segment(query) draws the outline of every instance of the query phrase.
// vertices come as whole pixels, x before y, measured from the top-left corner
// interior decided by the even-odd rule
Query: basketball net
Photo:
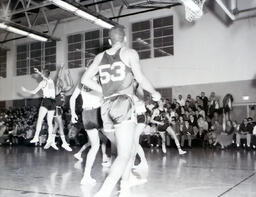
[[[205,0],[180,0],[183,2],[185,9],[185,17],[187,21],[191,22],[198,19],[202,17],[203,13],[203,6],[205,2]]]

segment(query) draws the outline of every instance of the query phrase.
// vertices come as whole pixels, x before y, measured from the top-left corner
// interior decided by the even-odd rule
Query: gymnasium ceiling
[[[0,20],[11,21],[17,24],[33,29],[34,26],[40,25],[44,25],[48,26],[48,31],[42,32],[50,35],[54,35],[54,28],[49,30],[49,23],[54,23],[56,28],[59,23],[68,20],[73,20],[75,16],[64,10],[57,7],[47,0],[0,0]],[[82,6],[102,15],[104,15],[104,10],[108,10],[113,14],[109,18],[118,22],[118,18],[125,17],[124,10],[129,10],[129,13],[134,14],[138,14],[141,12],[149,12],[158,9],[168,9],[182,5],[180,0],[73,0]],[[235,20],[230,20],[224,9],[220,7],[216,0],[207,0],[204,10],[205,9],[212,11],[221,21],[228,25],[229,25],[238,20],[254,17],[256,16],[256,0],[221,0],[228,9],[229,12],[235,16]],[[4,43],[8,41],[12,34],[0,29],[0,43]]]

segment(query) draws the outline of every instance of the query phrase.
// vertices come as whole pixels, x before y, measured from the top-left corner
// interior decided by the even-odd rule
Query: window
[[[99,53],[104,50],[108,49],[110,47],[108,41],[108,32],[107,28],[102,30],[96,30],[78,34],[68,36],[68,64],[69,68],[76,68],[86,66],[89,62],[92,59]]]
[[[46,42],[45,45],[45,52],[44,57],[45,69],[47,69],[51,71],[57,70],[56,69],[56,41],[52,41],[50,42]]]
[[[30,59],[29,57],[30,63],[30,73],[34,73],[34,68],[36,68],[40,70],[41,70],[42,60],[42,44],[41,42],[37,42],[35,43],[31,43],[30,46]]]
[[[82,66],[82,35],[80,34],[75,34],[77,35],[72,35],[68,37],[68,67],[71,68],[77,68]]]
[[[28,52],[29,54],[28,49],[28,45],[20,45],[18,46],[17,47],[17,53],[16,74],[17,76],[21,75],[25,75],[29,72],[27,70],[28,68],[29,57]]]
[[[169,16],[165,17],[154,19],[138,22],[132,24],[132,48],[134,48],[138,53],[141,59],[145,59],[155,57],[167,56],[172,55],[174,54],[173,37],[173,16]]]
[[[0,78],[6,78],[6,72],[7,56],[7,51],[3,49],[0,48]]]
[[[40,42],[36,42],[17,46],[17,61],[16,66],[17,64],[16,72],[17,76],[22,75],[30,74],[34,73],[34,68],[39,68],[37,69],[42,70],[42,68],[48,69],[48,70],[52,71],[56,70],[56,44],[55,40],[54,41],[44,43]]]
[[[94,58],[94,56],[100,52],[100,34],[100,30],[95,30],[97,31],[86,32],[85,35],[85,65],[87,65],[89,60],[93,58]]]

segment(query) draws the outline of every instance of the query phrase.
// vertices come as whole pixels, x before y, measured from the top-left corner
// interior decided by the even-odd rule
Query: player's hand
[[[34,68],[34,72],[39,74],[40,73],[38,69],[36,68]]]
[[[21,89],[23,92],[27,92],[27,89],[26,88],[22,86]]]
[[[152,97],[153,101],[159,101],[161,98],[161,94],[159,92],[155,91],[156,92],[152,93]]]
[[[71,122],[73,123],[77,123],[78,120],[78,116],[74,113],[75,114],[71,114]]]

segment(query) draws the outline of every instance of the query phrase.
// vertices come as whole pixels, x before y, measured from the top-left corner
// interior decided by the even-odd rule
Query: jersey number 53
[[[99,70],[101,82],[103,84],[109,83],[111,81],[120,81],[124,80],[125,76],[125,65],[121,62],[114,62],[112,65],[108,64],[103,65],[99,66]]]

